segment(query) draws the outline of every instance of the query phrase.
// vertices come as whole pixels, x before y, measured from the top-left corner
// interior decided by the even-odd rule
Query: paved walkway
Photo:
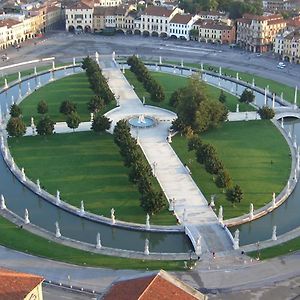
[[[186,272],[177,272],[173,274],[180,278],[185,282],[198,289],[206,289],[214,291],[230,291],[261,287],[272,284],[276,282],[300,275],[300,252],[295,254],[283,257],[276,258],[268,261],[259,262],[242,255],[233,256],[216,256],[216,258],[208,257],[203,258],[192,271]],[[71,265],[66,263],[59,262],[33,256],[0,246],[0,266],[22,272],[27,272],[40,275],[49,280],[86,289],[94,290],[99,293],[104,293],[109,286],[115,281],[137,277],[152,272],[128,270],[115,270]]]
[[[214,211],[209,207],[205,198],[191,177],[191,176],[170,145],[166,140],[170,126],[176,115],[169,111],[154,107],[144,106],[122,73],[111,60],[105,59],[101,61],[103,72],[109,83],[111,89],[118,99],[120,106],[107,113],[106,116],[112,120],[112,131],[114,126],[120,119],[129,118],[130,116],[143,114],[151,116],[158,120],[158,125],[154,127],[145,129],[132,129],[132,133],[138,140],[162,188],[168,199],[175,199],[175,213],[179,221],[188,228],[187,232],[195,248],[199,236],[201,236],[201,245],[202,251],[209,251],[213,252],[231,250],[232,246],[230,238],[219,223]],[[60,133],[73,131],[67,127],[66,123],[56,123],[55,132]],[[91,122],[83,122],[76,131],[83,131],[90,130]],[[28,127],[27,132],[28,136],[32,134],[32,129]]]

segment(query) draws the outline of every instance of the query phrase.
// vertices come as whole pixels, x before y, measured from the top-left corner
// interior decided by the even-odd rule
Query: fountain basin
[[[132,127],[137,128],[145,128],[152,127],[156,125],[156,120],[153,118],[149,116],[139,115],[141,116],[135,116],[128,119],[128,122]]]

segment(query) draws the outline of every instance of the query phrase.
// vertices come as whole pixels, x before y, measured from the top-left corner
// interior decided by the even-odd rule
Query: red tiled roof
[[[128,280],[119,282],[113,285],[112,287],[104,297],[103,300],[178,300],[186,300],[207,299],[207,297],[202,294],[194,289],[185,284],[179,280],[165,272],[161,270],[158,274],[135,279]]]
[[[145,15],[154,16],[165,17],[169,17],[173,12],[174,11],[166,8],[167,7],[155,6],[148,6],[145,10],[143,14]]]
[[[67,4],[66,8],[71,9],[89,9],[93,8],[91,7],[85,3],[83,2],[77,2],[79,3],[75,3]]]
[[[0,299],[11,300],[17,300],[21,299],[23,300],[25,296],[29,293],[38,285],[44,280],[42,277],[35,275],[17,272],[1,268],[0,269]]]
[[[4,20],[0,20],[0,27],[5,26],[7,26],[9,28],[15,25],[22,23],[22,21],[20,21],[13,19],[2,19]]]
[[[177,14],[171,19],[170,23],[187,24],[193,17],[193,15],[189,14],[183,14],[185,15]]]

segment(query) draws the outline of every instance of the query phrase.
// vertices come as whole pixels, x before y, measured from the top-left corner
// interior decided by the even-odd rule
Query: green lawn
[[[157,106],[168,109],[175,112],[175,108],[169,105],[169,100],[173,92],[178,89],[187,85],[188,78],[186,77],[158,72],[150,72],[153,77],[161,84],[164,90],[166,96],[164,102],[159,102],[151,101],[150,95],[144,88],[142,83],[138,81],[134,73],[129,70],[125,70],[125,75],[130,84],[135,87],[135,92],[142,101],[144,95],[146,99],[146,104]],[[244,103],[239,103],[237,98],[229,93],[225,92],[227,98],[225,103],[230,111],[236,111],[236,105],[238,102],[240,105],[240,111],[253,111],[254,109],[253,107]],[[207,92],[209,97],[217,101],[219,97],[220,93],[220,89],[207,84]]]
[[[129,169],[125,167],[117,146],[113,141],[113,136],[109,134],[97,134],[93,132],[77,132],[79,133],[59,134],[54,135],[46,138],[41,136],[14,138],[9,138],[9,146],[12,154],[19,168],[24,167],[28,177],[35,181],[39,178],[43,187],[52,194],[55,195],[57,189],[61,191],[61,198],[76,207],[80,207],[80,201],[84,200],[86,210],[101,215],[110,217],[110,211],[112,207],[116,210],[116,218],[122,220],[130,222],[145,223],[146,214],[140,206],[138,188],[129,181],[128,176]],[[168,225],[177,223],[175,219],[166,209],[159,214],[151,217],[151,222],[157,224]]]
[[[259,258],[262,260],[269,259],[275,257],[284,255],[300,250],[300,237],[298,237],[287,242],[276,246],[259,250],[259,253],[256,251],[250,252],[246,254],[250,256],[250,257],[257,258],[259,254]]]
[[[234,183],[240,185],[244,193],[244,198],[241,203],[233,205],[227,200],[222,190],[218,189],[213,180],[213,176],[205,171],[205,168],[196,161],[195,152],[188,152],[187,145],[187,139],[178,135],[174,137],[172,145],[177,154],[183,162],[188,164],[192,172],[193,178],[208,200],[212,194],[217,194],[216,206],[222,205],[224,209],[224,216],[226,219],[238,216],[249,212],[249,204],[253,202],[255,210],[271,201],[273,191],[277,194],[281,191],[286,184],[290,173],[291,161],[289,148],[286,142],[274,125],[269,120],[264,121],[234,122],[225,122],[221,128],[213,129],[201,135],[204,141],[211,143],[216,147],[219,156],[232,178]]]
[[[18,79],[18,73],[14,73],[6,75],[3,74],[3,72],[0,74],[2,74],[0,78],[0,84],[1,88],[4,84],[6,78],[8,83],[12,82]],[[24,77],[35,74],[34,73],[34,67],[31,67],[33,68],[27,70],[21,71],[21,76]],[[45,71],[51,69],[52,69],[52,63],[51,65],[45,66],[37,67],[37,72]],[[56,64],[56,67],[60,67],[69,64],[65,64],[59,63],[61,64]]]
[[[239,76],[240,80],[251,83],[254,77],[256,86],[263,88],[263,89],[269,85],[270,91],[279,95],[283,92],[284,99],[294,104],[294,96],[295,88],[285,84],[269,79],[247,72],[239,72]],[[222,74],[236,78],[237,71],[230,68],[222,68]],[[219,72],[219,67],[214,66],[209,64],[204,64],[203,66],[205,70],[216,71],[214,72]],[[185,63],[184,65],[188,67],[199,68],[200,70],[200,64],[194,63]],[[180,62],[169,61],[165,63],[175,64],[176,65],[180,65]],[[300,106],[300,93],[298,93],[297,102]],[[280,72],[280,70],[277,71]]]
[[[147,270],[145,269],[157,270],[161,269],[168,270],[183,270],[184,266],[183,261],[153,261],[121,258],[97,254],[75,249],[44,239],[14,225],[2,217],[0,217],[0,244],[9,248],[39,256],[48,258],[73,264],[88,266],[112,268],[113,269],[136,269]]]
[[[65,121],[66,117],[58,111],[62,101],[69,100],[73,102],[77,105],[77,111],[81,118],[81,121],[90,121],[90,114],[87,107],[88,102],[94,94],[90,87],[87,77],[85,73],[81,73],[66,77],[48,84],[29,95],[26,99],[23,100],[20,106],[22,108],[24,120],[30,126],[30,118],[34,117],[36,124],[40,116],[37,112],[37,105],[39,101],[44,100],[48,103],[49,111],[48,113],[55,122],[61,121]],[[116,105],[112,103],[104,108],[102,112],[103,113],[111,109]]]

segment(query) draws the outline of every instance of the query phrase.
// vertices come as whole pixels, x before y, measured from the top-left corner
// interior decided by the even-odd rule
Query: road
[[[117,35],[110,37],[89,34],[75,35],[60,31],[56,31],[47,33],[43,39],[26,41],[20,50],[12,48],[0,51],[0,55],[7,53],[11,60],[0,62],[0,67],[6,65],[22,61],[24,61],[25,56],[28,60],[45,57],[55,56],[58,62],[71,62],[73,56],[84,56],[95,53],[96,50],[101,54],[109,54],[115,51],[117,55],[124,55],[137,54],[158,60],[158,56],[162,56],[164,61],[164,59],[173,60],[175,59],[198,63],[202,62],[224,67],[230,67],[240,72],[246,71],[252,73],[284,83],[294,86],[299,84],[300,76],[300,65],[288,64],[285,69],[279,69],[276,67],[278,62],[271,54],[264,54],[259,57],[255,54],[236,49],[231,49],[226,45],[217,45],[205,44],[192,41],[168,40],[152,37],[130,36]]]

